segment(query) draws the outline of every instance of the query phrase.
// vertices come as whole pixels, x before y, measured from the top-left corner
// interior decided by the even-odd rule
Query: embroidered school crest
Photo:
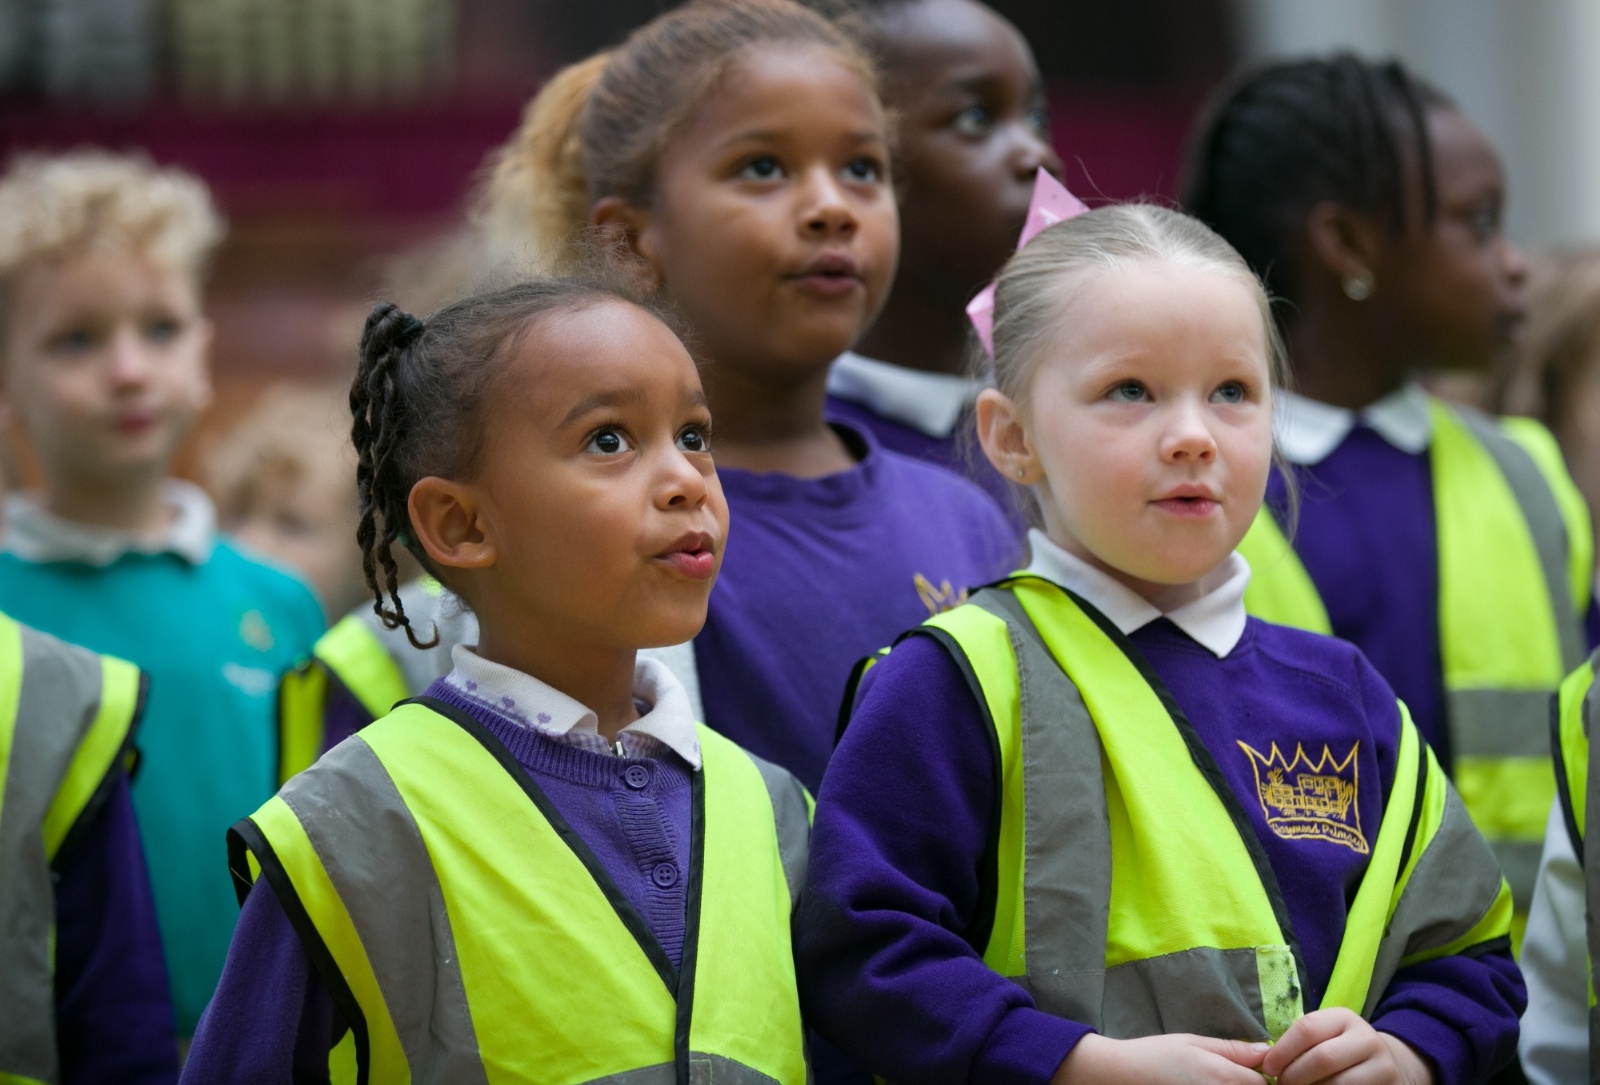
[[[931,616],[953,609],[966,601],[969,593],[964,589],[955,589],[949,580],[945,579],[937,586],[919,572],[914,577],[914,584],[919,597]]]
[[[1361,828],[1358,801],[1358,740],[1343,760],[1337,760],[1326,745],[1315,762],[1297,742],[1292,760],[1286,759],[1275,741],[1264,755],[1241,740],[1237,743],[1251,761],[1263,814],[1272,830],[1283,839],[1319,839],[1341,844],[1364,856],[1370,849]]]

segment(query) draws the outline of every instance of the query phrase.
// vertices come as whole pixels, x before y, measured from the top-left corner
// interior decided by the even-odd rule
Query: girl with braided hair
[[[477,615],[477,644],[452,647],[453,670],[329,752],[230,832],[230,865],[243,907],[227,966],[185,1068],[186,1081],[582,1081],[624,1075],[644,1080],[804,1081],[806,1073],[788,923],[809,843],[808,797],[794,778],[697,723],[681,682],[640,648],[681,643],[699,631],[723,554],[729,516],[710,453],[711,422],[696,367],[661,313],[617,286],[568,278],[537,281],[457,302],[423,321],[383,303],[368,318],[351,395],[365,573],[383,621],[423,648],[436,638],[406,611],[391,550],[398,543]]]
[[[1271,66],[1241,77],[1218,96],[1193,139],[1182,203],[1236,247],[1282,303],[1278,315],[1299,393],[1283,396],[1276,437],[1289,466],[1269,486],[1267,507],[1241,546],[1254,571],[1247,604],[1258,617],[1342,636],[1360,647],[1403,699],[1501,860],[1522,917],[1526,912],[1555,787],[1549,753],[1549,699],[1560,681],[1584,657],[1593,565],[1590,517],[1547,430],[1528,419],[1497,420],[1429,396],[1414,379],[1419,371],[1487,368],[1510,346],[1524,312],[1525,259],[1500,230],[1506,187],[1500,158],[1484,134],[1450,100],[1399,65],[1339,55]],[[1286,485],[1292,477],[1301,493],[1298,529],[1286,543]]]

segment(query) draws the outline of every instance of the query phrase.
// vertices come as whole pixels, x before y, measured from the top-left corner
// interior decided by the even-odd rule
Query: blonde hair
[[[258,507],[263,487],[272,479],[288,479],[297,485],[331,468],[347,476],[352,550],[356,518],[355,455],[348,433],[350,421],[347,394],[342,387],[284,382],[265,389],[247,415],[207,450],[205,484],[216,502],[219,519],[225,526],[246,518]]]
[[[16,158],[0,182],[0,284],[9,280],[28,262],[108,248],[127,248],[200,278],[211,253],[226,229],[203,182],[179,169],[158,167],[142,155],[86,150],[59,155],[27,155]]]
[[[493,158],[473,213],[492,257],[544,271],[566,271],[579,250],[590,207],[603,197],[616,196],[633,206],[648,207],[654,194],[658,158],[741,56],[754,48],[771,44],[809,45],[826,50],[857,72],[876,95],[877,77],[871,60],[851,35],[824,16],[790,0],[692,0],[635,30],[621,45],[561,70],[529,104],[518,132]]]
[[[1532,416],[1544,422],[1561,438],[1566,413],[1576,406],[1575,396],[1586,370],[1600,362],[1600,248],[1591,247],[1542,254],[1531,261],[1528,288],[1528,319],[1517,351],[1492,376],[1488,396],[1490,409],[1497,413]]]
[[[1043,346],[1060,332],[1061,309],[1078,283],[1094,273],[1148,261],[1159,261],[1212,270],[1234,278],[1251,290],[1260,308],[1268,350],[1269,373],[1274,387],[1285,387],[1288,377],[1286,353],[1261,282],[1235,249],[1219,235],[1194,217],[1154,205],[1130,203],[1101,207],[1047,228],[1009,259],[997,276],[993,328],[994,357],[983,356],[978,363],[1000,391],[1019,403],[1026,398]]]

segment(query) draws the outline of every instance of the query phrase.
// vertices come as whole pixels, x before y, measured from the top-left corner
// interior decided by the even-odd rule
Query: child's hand
[[[1308,1013],[1289,1028],[1260,1064],[1261,1074],[1277,1078],[1278,1085],[1310,1085],[1321,1082],[1335,1082],[1339,1085],[1433,1085],[1434,1077],[1430,1066],[1402,1040],[1379,1032],[1358,1015],[1348,1009],[1336,1008]]]
[[[1051,1085],[1215,1085],[1263,1085],[1258,1069],[1270,1050],[1267,1044],[1225,1040],[1186,1034],[1175,1034],[1116,1041],[1093,1033],[1083,1037],[1055,1072]]]

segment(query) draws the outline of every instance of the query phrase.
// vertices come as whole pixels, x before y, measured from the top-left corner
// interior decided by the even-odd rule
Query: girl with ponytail
[[[661,312],[617,285],[566,278],[537,281],[458,302],[422,321],[386,302],[368,317],[351,397],[364,568],[380,620],[419,649],[437,645],[437,633],[407,611],[391,550],[398,543],[477,617],[476,645],[453,645],[450,672],[330,751],[229,832],[230,866],[243,908],[222,981],[195,1037],[185,1081],[577,1081],[637,1075],[643,1080],[804,1081],[806,1073],[788,923],[809,840],[808,797],[794,778],[697,723],[683,685],[640,649],[681,643],[698,633],[723,554],[728,515],[710,452],[711,422],[696,367]]]

